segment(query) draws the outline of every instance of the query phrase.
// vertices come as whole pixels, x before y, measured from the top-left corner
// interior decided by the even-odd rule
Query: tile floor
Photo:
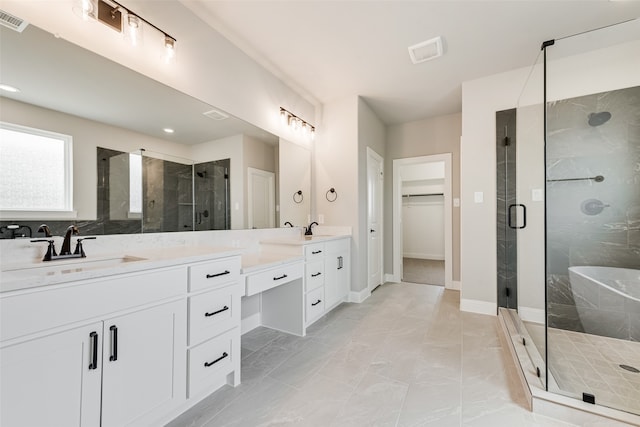
[[[553,328],[549,328],[549,365],[554,382],[550,382],[549,390],[573,397],[582,398],[582,392],[592,393],[596,398],[596,403],[632,413],[640,414],[640,374],[622,369],[619,365],[627,365],[640,369],[640,343]],[[537,347],[542,348],[544,337],[544,325],[525,323],[528,331],[533,337]]]
[[[569,424],[528,412],[512,360],[501,346],[496,317],[459,312],[459,293],[439,287],[403,283],[382,285],[362,304],[342,304],[310,328],[307,337],[301,338],[259,327],[242,337],[242,384],[235,388],[225,386],[168,425],[168,427],[223,426],[358,426],[565,426]]]
[[[429,260],[410,258],[403,258],[403,281],[405,282],[421,284],[428,284],[441,286],[445,286],[445,282],[444,261],[434,260]]]

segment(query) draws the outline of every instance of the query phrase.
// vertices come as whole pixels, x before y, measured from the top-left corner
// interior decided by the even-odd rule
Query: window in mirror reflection
[[[72,137],[48,131],[0,122],[0,210],[37,212],[52,211],[72,211],[72,153]]]
[[[135,153],[129,153],[129,160],[129,218],[136,214],[139,218],[142,213],[142,155]]]

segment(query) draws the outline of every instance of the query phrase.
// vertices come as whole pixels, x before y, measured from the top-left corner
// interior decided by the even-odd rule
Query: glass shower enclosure
[[[504,246],[516,248],[503,262],[517,289],[516,309],[512,311],[533,367],[537,368],[542,387],[548,391],[589,403],[640,415],[640,18],[608,27],[545,42],[529,73],[515,110],[515,136],[510,143],[514,148],[512,168],[507,167],[503,185],[498,172],[498,189],[504,188],[505,224],[514,238]],[[497,156],[501,137],[504,141],[503,112],[497,112]],[[514,307],[509,300],[502,307]]]

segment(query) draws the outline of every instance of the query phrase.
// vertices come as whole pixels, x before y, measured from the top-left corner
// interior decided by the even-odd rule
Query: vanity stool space
[[[350,288],[350,236],[304,236],[299,239],[286,239],[262,241],[261,248],[262,252],[285,254],[304,257],[303,321],[305,329],[325,314],[347,299]]]
[[[240,257],[237,251],[223,251],[207,248],[179,248],[181,255],[170,259],[164,250],[161,260],[142,252],[140,261],[100,268],[83,267],[80,262],[65,270],[63,261],[58,271],[53,263],[44,268],[24,269],[18,273],[3,270],[0,298],[0,378],[1,390],[0,426],[95,426],[108,427],[164,425],[224,384],[238,385],[240,380]]]

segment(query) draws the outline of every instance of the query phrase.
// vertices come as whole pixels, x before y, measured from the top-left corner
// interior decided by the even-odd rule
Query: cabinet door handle
[[[222,309],[213,312],[209,312],[205,313],[205,317],[209,317],[223,312],[229,310],[229,307],[225,305]]]
[[[318,250],[316,251],[312,251],[313,256],[314,255],[322,253],[322,250]]]
[[[321,303],[321,301],[319,298],[316,302],[311,304],[313,306],[315,306]]]
[[[114,324],[110,327],[111,335],[111,354],[109,360],[112,361],[117,361],[117,353],[118,337],[118,333],[117,328]]]
[[[275,281],[280,280],[285,278],[288,277],[286,274],[281,275],[283,276],[275,277],[272,279]]]
[[[340,256],[338,258],[338,265],[337,269],[342,269],[343,267],[343,258],[344,257]]]
[[[311,277],[316,277],[321,275],[323,273],[319,272],[318,273],[312,274],[311,273]]]
[[[226,270],[224,272],[213,274],[207,274],[206,277],[208,279],[218,277],[225,275],[230,274],[230,271]]]
[[[228,357],[228,353],[227,352],[223,352],[223,353],[220,357],[216,359],[211,362],[205,362],[204,365],[205,367],[209,367],[217,363],[227,357]]]
[[[92,353],[91,358],[91,362],[88,367],[89,370],[93,370],[97,369],[98,346],[98,335],[95,331],[90,333],[90,338],[92,341],[92,347],[91,351]]]

